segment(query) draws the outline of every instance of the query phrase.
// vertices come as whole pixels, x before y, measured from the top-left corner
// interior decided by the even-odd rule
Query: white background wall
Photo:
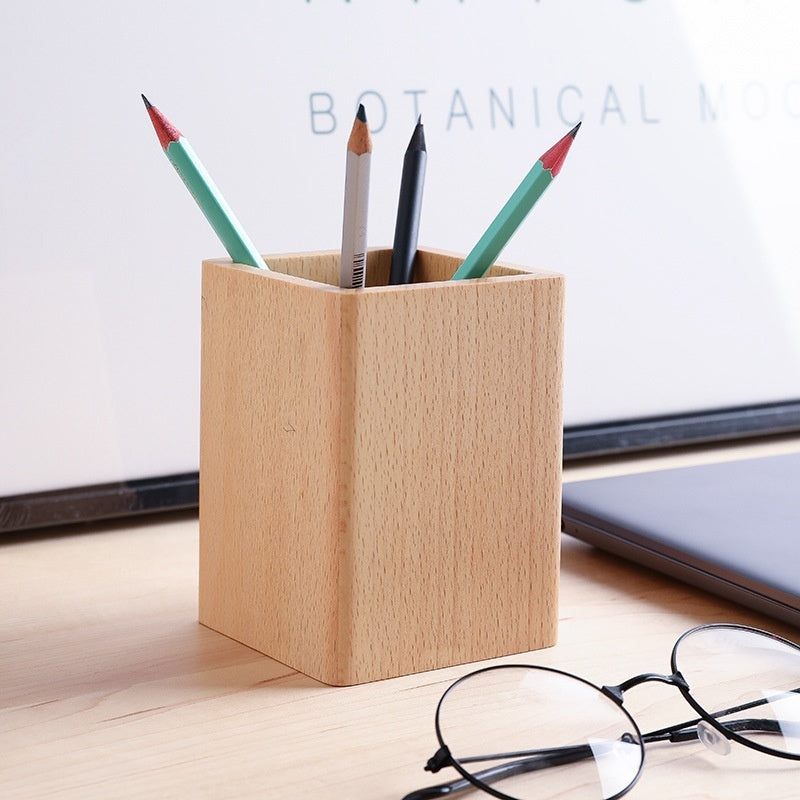
[[[198,452],[200,260],[225,253],[159,148],[139,95],[143,91],[187,136],[263,253],[336,248],[340,239],[345,144],[357,100],[362,98],[375,131],[370,212],[370,245],[391,245],[402,156],[417,113],[422,113],[430,153],[420,243],[467,252],[538,156],[580,119],[584,124],[561,175],[503,253],[504,259],[567,273],[566,424],[586,423],[800,397],[800,292],[798,202],[800,179],[800,65],[795,38],[800,26],[800,3],[747,0],[282,0],[101,1],[5,0],[0,6],[0,486],[0,495],[195,470]]]

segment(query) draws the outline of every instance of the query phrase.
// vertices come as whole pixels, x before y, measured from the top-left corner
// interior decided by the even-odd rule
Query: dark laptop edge
[[[721,575],[712,573],[698,564],[689,564],[666,553],[658,552],[595,526],[580,517],[573,517],[570,508],[565,505],[562,510],[562,531],[573,537],[637,564],[643,566],[765,614],[800,627],[800,611]],[[713,567],[719,573],[719,567]]]

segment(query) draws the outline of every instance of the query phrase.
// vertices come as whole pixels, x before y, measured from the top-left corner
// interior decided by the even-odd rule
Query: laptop
[[[586,542],[789,623],[800,627],[800,453],[565,483],[563,487],[562,531]]]

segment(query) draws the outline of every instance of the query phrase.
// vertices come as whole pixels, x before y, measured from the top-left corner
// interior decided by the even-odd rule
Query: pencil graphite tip
[[[366,123],[367,121],[365,109],[363,104],[359,104],[356,116],[362,122]]]
[[[145,95],[142,92],[141,96],[145,106],[148,110],[153,107],[152,105]]]
[[[582,124],[582,121],[577,123],[574,128],[570,131],[568,135],[572,137],[573,139],[576,137],[577,133],[580,128]]]
[[[407,150],[417,150],[426,151],[426,146],[424,134],[424,127],[418,119],[413,132]]]

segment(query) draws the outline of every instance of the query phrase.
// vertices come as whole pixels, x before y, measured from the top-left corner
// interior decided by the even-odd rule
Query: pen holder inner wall
[[[387,249],[368,253],[368,289],[338,289],[339,253],[267,256],[271,271],[209,260],[203,268],[200,505],[200,622],[329,684],[352,684],[553,645],[556,634],[562,424],[561,415],[563,276],[496,264],[486,280],[448,281],[462,258],[426,248],[418,253],[415,285],[386,287],[391,256]]]
[[[340,255],[339,251],[277,256],[270,256],[268,261],[271,271],[338,287],[339,283],[339,267]],[[415,283],[425,283],[449,280],[454,270],[454,259],[459,265],[462,259],[456,259],[450,254],[436,251],[420,250],[415,258],[414,279]],[[391,265],[392,251],[385,249],[373,249],[367,253],[366,283],[367,287],[387,286]],[[489,276],[494,277],[516,274],[515,268],[496,264],[490,271]]]

